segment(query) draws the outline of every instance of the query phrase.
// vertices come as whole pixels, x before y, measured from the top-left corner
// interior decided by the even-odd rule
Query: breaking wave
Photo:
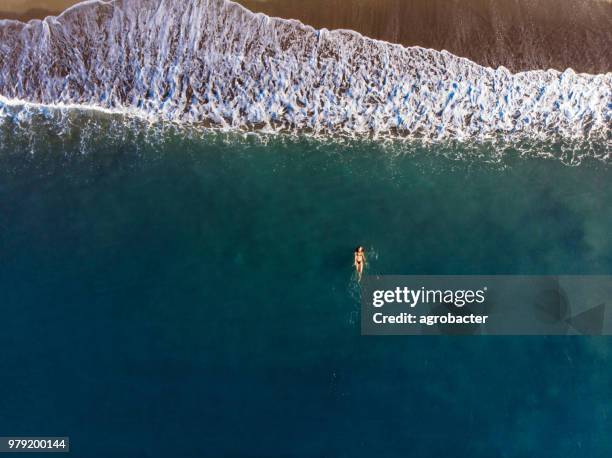
[[[66,11],[62,15],[28,23],[0,20],[0,119],[23,117],[46,106],[102,109],[150,119],[234,129],[375,135],[436,140],[486,138],[494,136],[517,137],[603,138],[609,142],[612,123],[612,73],[595,75],[539,70],[513,74],[505,68],[490,69],[443,51],[401,46],[371,39],[349,30],[317,30],[296,21],[257,15],[228,0],[118,0],[84,2]]]

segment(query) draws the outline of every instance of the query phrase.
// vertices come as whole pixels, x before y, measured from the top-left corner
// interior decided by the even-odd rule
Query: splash
[[[228,0],[119,0],[83,2],[57,17],[26,23],[0,20],[0,118],[11,119],[51,107],[100,109],[143,118],[236,130],[285,131],[427,139],[434,140],[488,138],[492,136],[550,138],[602,138],[609,141],[612,122],[612,74],[594,75],[552,71],[531,71],[513,74],[505,68],[489,69],[446,52],[414,47],[409,48],[371,39],[349,30],[316,30],[298,22],[255,14]]]

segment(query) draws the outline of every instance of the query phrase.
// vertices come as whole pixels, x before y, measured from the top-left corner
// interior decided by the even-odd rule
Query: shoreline
[[[368,37],[405,46],[417,46],[440,51],[444,50],[487,67],[495,68],[503,66],[514,72],[553,69],[561,71],[571,68],[578,73],[600,74],[612,71],[612,31],[608,28],[612,20],[612,3],[596,0],[548,0],[504,2],[497,0],[471,0],[464,2],[449,0],[404,0],[400,3],[392,0],[237,0],[239,4],[254,12],[287,19],[296,19],[315,28],[353,30]],[[29,0],[11,8],[11,3],[0,8],[0,18],[24,21],[55,15],[78,2],[74,0]]]
[[[598,137],[607,132],[609,85],[612,74],[593,75],[541,70],[513,74],[505,68],[494,70],[449,53],[417,47],[410,48],[361,36],[357,31],[318,31],[297,21],[271,18],[253,13],[237,3],[216,1],[189,3],[191,14],[186,16],[180,7],[169,0],[162,2],[171,27],[192,27],[194,35],[200,32],[194,23],[210,25],[218,34],[211,36],[206,48],[193,48],[195,36],[184,36],[174,51],[158,61],[126,66],[120,57],[142,41],[156,47],[160,38],[146,40],[157,26],[134,32],[131,27],[109,28],[109,21],[121,14],[127,24],[136,24],[135,17],[153,20],[159,10],[155,2],[126,2],[121,9],[108,2],[87,1],[65,11],[59,18],[23,23],[3,21],[4,40],[2,93],[5,104],[37,103],[121,112],[141,118],[260,131],[300,131],[311,129],[317,133],[343,132],[361,136],[443,139],[488,138],[502,132],[514,136],[549,135],[573,138]],[[248,46],[231,51],[240,57],[240,70],[226,54],[203,67],[186,65],[224,52],[227,43],[244,42]],[[41,52],[39,35],[49,29],[49,42],[42,45],[48,63],[67,57],[60,48],[69,47],[75,50],[62,67],[36,65]],[[176,72],[176,62],[182,61],[182,78],[195,78],[198,84],[179,84],[171,89],[164,72]],[[119,45],[109,54],[96,37],[109,33]],[[108,77],[92,82],[87,77],[94,67]],[[86,68],[82,67],[80,51],[92,56]],[[268,80],[258,77],[263,70],[277,76]],[[239,74],[239,85],[224,84]],[[65,82],[68,75],[75,79],[68,91]],[[292,80],[295,84],[278,86],[277,81]],[[231,33],[222,30],[229,22],[234,25]],[[295,43],[290,49],[282,46],[287,39]],[[28,85],[20,83],[21,74],[28,76]],[[296,68],[304,76],[294,81]],[[208,77],[202,81],[202,69],[208,70]],[[8,51],[11,47],[22,51],[16,54]],[[142,74],[155,75],[145,81]]]

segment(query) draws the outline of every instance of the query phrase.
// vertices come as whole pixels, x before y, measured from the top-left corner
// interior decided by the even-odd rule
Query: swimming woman
[[[354,255],[354,265],[357,272],[360,280],[362,275],[364,266],[366,261],[365,252],[364,248],[362,246],[358,246],[355,250]]]

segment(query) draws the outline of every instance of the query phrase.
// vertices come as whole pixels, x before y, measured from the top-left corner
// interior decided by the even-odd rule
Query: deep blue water
[[[487,150],[467,159],[441,153],[442,146],[415,147],[411,152],[374,142],[320,142],[303,138],[240,139],[215,133],[194,139],[175,133],[148,143],[143,132],[127,138],[113,134],[112,126],[91,132],[85,142],[76,127],[60,132],[46,127],[0,131],[0,435],[68,435],[75,457],[566,457],[610,457],[612,452],[612,341],[606,338],[360,337],[357,286],[351,274],[352,250],[359,243],[368,249],[371,272],[390,274],[612,274],[612,167],[593,160],[571,168],[558,160],[523,157],[511,148],[501,159],[488,163]]]

